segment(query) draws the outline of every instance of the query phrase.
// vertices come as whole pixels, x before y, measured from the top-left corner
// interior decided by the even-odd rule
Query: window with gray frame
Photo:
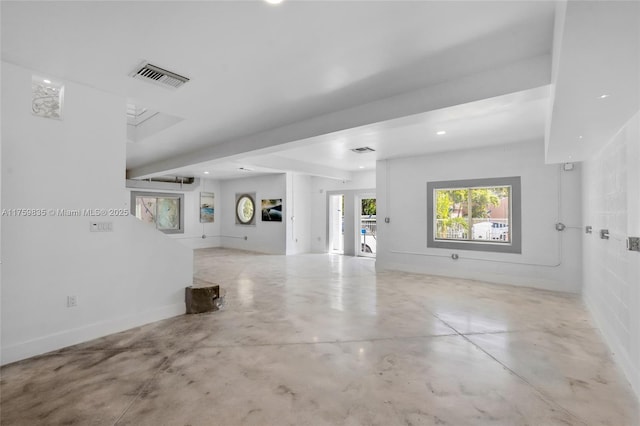
[[[153,223],[159,231],[170,234],[184,233],[184,194],[180,194],[149,192],[137,192],[131,191],[131,214],[144,222]]]
[[[512,253],[521,253],[521,195],[520,177],[496,178],[427,182],[427,211],[428,228],[427,247]]]

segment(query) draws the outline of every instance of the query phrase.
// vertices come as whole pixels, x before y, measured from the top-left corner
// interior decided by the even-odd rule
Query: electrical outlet
[[[67,296],[67,307],[76,307],[77,305],[77,296]]]

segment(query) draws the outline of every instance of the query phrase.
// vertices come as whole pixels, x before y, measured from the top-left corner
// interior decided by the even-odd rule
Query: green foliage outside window
[[[370,198],[366,199],[362,199],[362,205],[361,214],[364,215],[376,215],[376,199],[374,198]]]
[[[468,188],[440,189],[436,190],[436,212],[437,224],[436,237],[444,239],[469,239],[470,223],[475,219],[490,218],[492,208],[497,208],[503,199],[509,197],[509,187],[486,187],[484,188]]]

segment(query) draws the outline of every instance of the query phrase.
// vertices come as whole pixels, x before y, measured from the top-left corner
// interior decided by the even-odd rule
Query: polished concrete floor
[[[173,318],[1,368],[1,417],[3,425],[285,425],[640,425],[638,402],[608,352],[578,296],[462,280],[394,272],[374,273],[374,260],[328,255],[272,256],[208,248],[196,253],[196,277],[220,283],[226,290],[226,304],[219,312]]]

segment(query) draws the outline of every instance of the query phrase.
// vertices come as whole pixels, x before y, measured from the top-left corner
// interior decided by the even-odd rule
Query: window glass
[[[147,192],[131,192],[131,204],[135,210],[131,212],[140,220],[146,223],[154,224],[157,229],[165,233],[183,233],[183,204],[184,194],[171,194]]]
[[[156,222],[158,230],[175,230],[179,229],[180,222],[179,219],[179,199],[173,198],[157,198],[157,207]]]
[[[508,178],[494,178],[457,181],[429,182],[427,186],[428,208],[428,230],[427,247],[453,248],[520,253],[521,246],[520,235],[520,177],[510,177]]]
[[[149,223],[155,223],[156,211],[156,198],[146,197],[136,197],[136,217],[144,222]]]

